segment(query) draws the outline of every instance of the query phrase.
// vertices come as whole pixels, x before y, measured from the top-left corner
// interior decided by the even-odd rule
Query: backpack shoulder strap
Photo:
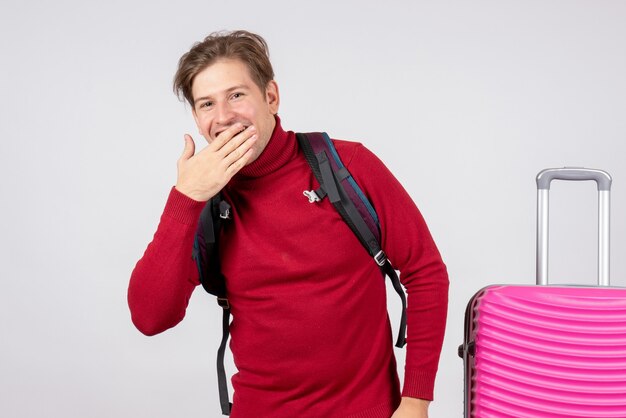
[[[219,233],[223,221],[230,217],[230,205],[218,194],[207,202],[201,213],[193,247],[192,257],[196,262],[199,274],[200,281],[203,287],[207,292],[216,296],[218,303],[223,309],[222,332],[222,339],[218,350],[217,361],[218,388],[222,415],[230,415],[232,404],[229,400],[228,389],[224,364],[225,351],[230,332],[229,329],[231,312],[227,297],[225,279],[221,272],[218,247]]]
[[[380,225],[374,208],[342,162],[333,142],[325,132],[299,133],[295,135],[307,161],[320,185],[320,189],[313,191],[304,191],[310,202],[316,202],[327,196],[333,205],[369,253],[375,260],[385,275],[389,276],[395,290],[401,298],[403,307],[399,335],[395,346],[402,347],[406,344],[406,298],[397,274],[380,246]]]
[[[209,293],[221,298],[226,298],[225,280],[221,272],[218,250],[218,240],[222,222],[225,218],[229,216],[230,206],[222,198],[219,193],[208,201],[202,211],[199,220],[194,242],[192,257],[196,262],[199,274],[200,281],[204,289]]]
[[[296,134],[306,159],[321,187],[318,191],[308,192],[307,197],[314,193],[320,200],[327,196],[364,246],[372,256],[382,258],[383,254],[377,255],[382,251],[379,244],[380,238],[380,232],[378,218],[374,209],[360,188],[354,180],[342,162],[331,140],[326,133]]]

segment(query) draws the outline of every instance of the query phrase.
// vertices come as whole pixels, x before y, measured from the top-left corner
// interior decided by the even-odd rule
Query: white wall
[[[175,163],[183,148],[183,132],[196,132],[188,109],[171,94],[171,82],[180,54],[212,30],[244,28],[261,33],[268,40],[282,97],[281,114],[285,128],[295,130],[326,130],[337,138],[360,140],[377,153],[406,186],[425,216],[449,268],[451,282],[448,326],[431,416],[456,417],[462,414],[462,365],[455,348],[462,342],[464,306],[475,291],[491,283],[530,283],[534,281],[535,176],[541,168],[573,165],[607,169],[613,176],[612,275],[614,285],[626,286],[625,162],[626,116],[626,3],[612,0],[488,1],[320,1],[303,3],[274,1],[125,1],[87,2],[66,0],[54,2],[4,2],[0,8],[0,192],[2,196],[0,223],[0,415],[4,417],[218,417],[214,372],[215,351],[219,338],[219,309],[208,295],[196,291],[183,324],[161,335],[147,339],[132,327],[126,302],[128,276],[155,230],[167,194],[176,179]],[[595,190],[592,184],[556,183],[552,193],[552,272],[556,282],[590,282],[595,279]],[[395,318],[399,302],[391,295],[390,310]]]

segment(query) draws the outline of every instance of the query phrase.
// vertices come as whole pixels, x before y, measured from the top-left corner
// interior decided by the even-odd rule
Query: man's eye
[[[232,96],[233,99],[237,99],[238,98],[243,97],[244,94],[239,92],[235,93]]]
[[[208,101],[203,103],[199,106],[202,108],[208,108],[212,106],[213,104],[213,102]]]

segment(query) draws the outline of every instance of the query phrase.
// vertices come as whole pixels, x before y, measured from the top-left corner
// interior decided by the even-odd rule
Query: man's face
[[[235,123],[240,122],[245,128],[254,124],[259,138],[253,146],[254,154],[251,161],[255,160],[265,148],[271,137],[275,124],[274,115],[278,112],[279,97],[277,84],[272,80],[263,92],[251,77],[248,68],[242,61],[235,59],[220,59],[199,73],[194,79],[192,86],[192,93],[194,101],[193,114],[200,133],[210,143],[222,132]]]

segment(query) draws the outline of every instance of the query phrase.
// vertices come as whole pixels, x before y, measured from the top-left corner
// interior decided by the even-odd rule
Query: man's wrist
[[[413,409],[415,409],[422,410],[426,412],[427,411],[431,401],[422,399],[404,396],[403,396],[401,400],[401,404],[402,404]]]
[[[205,202],[209,200],[210,199],[205,199],[205,196],[201,196],[197,193],[195,193],[192,191],[188,190],[183,186],[177,184],[174,188],[180,193],[191,199],[196,201],[197,202]]]

